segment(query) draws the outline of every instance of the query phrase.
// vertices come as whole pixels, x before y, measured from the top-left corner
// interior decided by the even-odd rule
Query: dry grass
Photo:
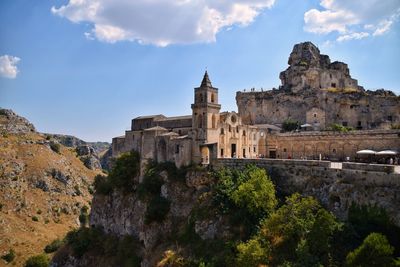
[[[16,258],[11,265],[22,266],[28,257],[43,252],[44,247],[56,238],[63,238],[68,231],[79,226],[77,220],[80,208],[84,205],[88,206],[92,196],[88,193],[87,186],[92,183],[94,177],[98,172],[87,169],[72,151],[62,146],[59,155],[46,146],[35,142],[44,141],[43,137],[35,133],[31,133],[27,135],[12,135],[0,136],[0,203],[2,207],[0,213],[0,254],[4,255],[12,248],[16,253]],[[71,175],[70,185],[66,185],[48,176],[53,168]],[[35,186],[38,180],[46,178],[50,188],[57,188],[60,192],[51,191],[45,192]],[[64,193],[78,185],[82,194],[78,196]],[[22,171],[10,176],[14,169],[15,164],[23,166]],[[31,220],[35,215],[39,221]],[[6,262],[1,261],[0,266]]]

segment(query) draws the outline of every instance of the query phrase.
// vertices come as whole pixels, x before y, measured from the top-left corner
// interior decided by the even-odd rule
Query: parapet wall
[[[278,191],[284,195],[288,195],[297,192],[315,197],[327,208],[341,218],[346,218],[348,209],[352,203],[356,203],[360,205],[377,205],[386,209],[388,213],[400,227],[400,214],[397,209],[400,205],[400,198],[396,197],[400,195],[400,175],[397,171],[396,166],[384,165],[377,165],[353,163],[338,163],[326,161],[296,160],[262,159],[217,159],[213,162],[213,166],[218,169],[223,167],[238,168],[244,168],[247,164],[252,164],[265,169],[275,184]]]

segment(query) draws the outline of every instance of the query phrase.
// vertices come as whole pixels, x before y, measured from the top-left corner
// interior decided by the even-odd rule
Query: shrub
[[[48,257],[44,254],[40,254],[40,255],[33,256],[31,257],[26,261],[24,266],[27,267],[46,267],[49,265],[49,261]]]
[[[143,200],[147,197],[153,197],[159,195],[161,191],[161,186],[163,185],[163,181],[159,174],[154,171],[156,170],[149,170],[151,171],[147,171],[144,177],[142,182],[139,184],[137,193],[138,191],[139,198]]]
[[[336,131],[341,132],[348,132],[354,130],[352,127],[343,126],[339,124],[334,123],[336,124],[331,124],[329,128],[328,126],[328,130]]]
[[[170,203],[166,198],[159,196],[155,196],[149,203],[146,210],[145,219],[145,224],[149,224],[154,221],[158,222],[162,222],[166,216],[169,211],[170,207]]]
[[[100,175],[96,175],[94,181],[94,186],[96,193],[104,195],[108,195],[112,190],[112,186],[110,182],[108,180],[107,176]]]
[[[15,258],[16,254],[15,256],[15,251],[12,249],[10,249],[8,253],[2,256],[1,258],[4,260],[8,263],[12,262]]]
[[[114,188],[122,189],[126,193],[133,191],[134,182],[134,178],[139,174],[140,166],[140,157],[138,153],[134,151],[130,151],[132,152],[121,154],[114,162],[113,167],[108,176],[97,175],[95,178],[94,186],[97,193],[105,195],[109,195]]]
[[[366,237],[361,246],[356,249],[348,254],[346,258],[346,264],[349,266],[367,266],[371,267],[390,266],[394,266],[394,259],[392,256],[394,249],[389,243],[387,239],[384,235],[377,233],[372,233]]]
[[[283,122],[282,127],[283,131],[293,131],[299,128],[299,122],[297,121],[295,121],[291,119],[287,119]]]
[[[50,145],[51,150],[57,153],[60,153],[60,148],[61,148],[60,144],[52,141],[51,140]]]
[[[44,248],[44,251],[47,253],[52,253],[56,251],[62,246],[64,245],[64,241],[59,239],[55,239],[57,240],[54,240]]]
[[[32,221],[38,222],[39,220],[40,219],[36,216],[32,216],[31,220],[32,218]]]

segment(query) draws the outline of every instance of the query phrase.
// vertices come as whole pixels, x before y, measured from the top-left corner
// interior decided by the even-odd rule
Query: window
[[[175,153],[178,154],[179,154],[179,145],[176,145],[175,149]]]
[[[336,149],[334,149],[331,151],[335,154],[336,153]]]
[[[229,124],[229,132],[231,132],[231,126]]]
[[[285,148],[284,147],[283,152],[287,152],[287,149]]]
[[[216,127],[216,118],[214,113],[212,116],[212,128],[215,129]]]
[[[393,121],[393,117],[390,115],[387,117],[388,121]]]
[[[243,136],[246,136],[246,131],[244,129],[243,134]]]
[[[253,151],[255,154],[256,150],[256,146],[253,147]]]
[[[239,133],[239,127],[237,125],[236,130],[236,132]]]
[[[215,99],[214,94],[213,92],[211,95],[211,103],[214,103]]]
[[[221,128],[220,134],[223,135],[224,135],[224,128]]]
[[[342,123],[342,127],[343,126],[347,127],[348,126],[348,122],[347,121],[343,121]]]
[[[221,153],[221,157],[224,157],[224,149],[221,148],[220,153]]]
[[[198,128],[202,128],[203,126],[203,118],[201,114],[198,116]]]
[[[358,121],[358,126],[361,126],[362,124],[362,122],[360,121]]]
[[[201,102],[205,101],[203,99],[203,94],[200,94],[200,102]]]
[[[313,115],[315,119],[317,116],[317,114],[315,113]]]
[[[336,83],[331,83],[331,87],[336,88]]]

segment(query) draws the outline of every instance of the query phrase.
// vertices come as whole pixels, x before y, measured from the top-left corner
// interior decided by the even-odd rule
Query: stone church
[[[113,138],[112,145],[113,157],[117,156],[121,153],[133,150],[138,151],[144,161],[152,159],[158,162],[170,161],[179,166],[195,163],[208,164],[215,158],[256,158],[299,159],[318,159],[341,160],[345,158],[355,159],[357,150],[372,149],[378,150],[391,149],[400,150],[400,129],[395,130],[400,124],[400,98],[391,92],[383,90],[373,91],[365,91],[350,74],[347,64],[340,62],[331,63],[328,55],[321,55],[318,48],[309,41],[295,45],[289,59],[289,68],[280,74],[282,85],[279,89],[264,91],[237,92],[236,98],[239,112],[222,112],[218,99],[218,88],[213,87],[206,70],[200,86],[194,89],[194,98],[191,115],[174,117],[167,117],[163,115],[142,116],[132,119],[131,130],[125,132],[124,136]],[[288,119],[295,120],[307,127],[291,132],[281,132],[282,123]],[[355,131],[345,132],[337,132],[329,130],[328,125],[337,124],[354,127]]]
[[[201,85],[194,89],[194,102],[191,106],[193,115],[174,117],[165,117],[164,115],[142,116],[132,120],[131,130],[126,132],[124,136],[113,138],[112,148],[113,156],[132,150],[138,151],[143,159],[153,159],[159,162],[168,161],[175,162],[177,166],[187,165],[192,162],[208,164],[211,158],[225,157],[256,158],[261,154],[265,154],[264,144],[259,145],[260,140],[264,140],[266,133],[280,128],[269,125],[244,125],[239,115],[235,112],[220,112],[221,106],[218,101],[218,88],[213,87],[207,72],[205,72]]]

